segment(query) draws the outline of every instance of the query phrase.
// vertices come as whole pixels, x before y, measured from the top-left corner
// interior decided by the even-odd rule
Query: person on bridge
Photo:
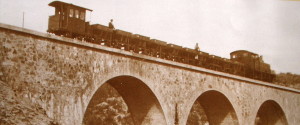
[[[116,34],[115,28],[113,24],[113,19],[111,19],[109,23],[108,27],[113,30],[112,34],[111,34],[110,38],[109,42],[110,40],[109,45],[110,46],[116,46],[116,42],[115,44],[114,40],[115,32]]]
[[[113,19],[111,19],[109,23],[109,28],[114,30],[115,28],[112,22],[113,22]]]
[[[196,51],[200,51],[200,49],[198,43],[196,43],[195,49]]]

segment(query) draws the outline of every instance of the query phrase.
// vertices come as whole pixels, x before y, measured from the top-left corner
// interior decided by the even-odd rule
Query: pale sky
[[[66,2],[71,3],[94,10],[91,15],[91,24],[99,23],[107,26],[110,19],[114,19],[114,26],[119,29],[161,40],[193,49],[197,41],[199,44],[201,51],[207,52],[213,55],[229,58],[230,52],[237,50],[248,50],[263,56],[266,63],[271,64],[271,68],[277,72],[288,72],[300,74],[300,1],[272,0],[60,0]],[[54,8],[47,6],[53,0],[0,0],[0,23],[3,23],[18,26],[22,26],[22,13],[25,12],[25,28],[36,30],[42,32],[46,32],[48,25],[48,16],[54,15]],[[90,18],[88,13],[88,20]]]

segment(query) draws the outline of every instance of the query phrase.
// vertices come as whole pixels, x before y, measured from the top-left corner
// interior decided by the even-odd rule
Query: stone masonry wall
[[[135,77],[141,80],[151,89],[161,105],[166,121],[167,125],[173,125],[175,117],[175,104],[178,104],[179,125],[185,125],[191,108],[196,99],[203,93],[210,90],[215,90],[225,95],[231,103],[237,115],[239,124],[244,125],[253,125],[258,110],[261,104],[267,100],[274,100],[280,105],[285,114],[290,125],[295,125],[300,122],[300,91],[278,86],[273,86],[267,83],[257,81],[195,67],[155,58],[114,49],[70,39],[39,33],[32,31],[24,31],[20,28],[12,27],[1,24],[0,31],[0,80],[12,88],[16,93],[24,98],[28,98],[32,103],[40,105],[46,112],[49,117],[55,119],[60,124],[68,125],[71,124],[77,125],[82,123],[83,116],[90,100],[99,87],[107,81],[117,76],[127,75]]]

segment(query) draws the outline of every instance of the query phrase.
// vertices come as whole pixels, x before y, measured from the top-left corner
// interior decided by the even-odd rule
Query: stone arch
[[[91,112],[87,109],[93,105],[91,102],[94,100],[98,100],[96,99],[99,98],[99,93],[101,93],[101,88],[104,86],[109,86],[115,90],[122,98],[127,106],[131,116],[132,122],[132,124],[142,124],[140,125],[147,124],[160,124],[165,125],[166,121],[165,116],[162,109],[161,104],[157,98],[157,97],[146,83],[139,79],[135,77],[127,75],[123,75],[121,76],[117,76],[112,78],[108,80],[97,89],[90,101],[87,107],[83,117],[83,124]]]
[[[209,122],[209,125],[228,125],[226,124],[235,125],[239,125],[237,115],[232,105],[232,104],[225,95],[218,91],[214,90],[210,90],[203,93],[197,98],[192,107],[189,114],[188,118],[187,125],[192,124],[202,124],[207,125]],[[195,118],[194,114],[195,110],[198,110],[200,113],[198,115],[199,118]],[[201,120],[199,121],[190,121],[192,120]],[[199,108],[198,109],[194,109],[197,108]]]
[[[268,100],[263,103],[262,104],[258,110],[255,119],[255,125],[288,125],[288,123],[284,112],[283,111],[281,107],[276,101],[272,100]]]

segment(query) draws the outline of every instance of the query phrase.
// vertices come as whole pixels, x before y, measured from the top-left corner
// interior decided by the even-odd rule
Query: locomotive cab
[[[230,54],[230,58],[231,60],[239,62],[245,64],[246,66],[251,68],[251,69],[260,71],[269,73],[271,72],[270,65],[265,63],[264,62],[262,56],[260,56],[257,54],[244,50],[237,50],[239,51],[235,51],[231,53]]]
[[[70,37],[78,37],[84,35],[89,27],[89,22],[86,22],[86,11],[92,11],[92,10],[71,4],[58,1],[54,1],[49,4],[49,6],[51,6],[55,8],[55,14],[51,16],[49,16],[48,32],[53,33],[57,35],[64,35]]]

